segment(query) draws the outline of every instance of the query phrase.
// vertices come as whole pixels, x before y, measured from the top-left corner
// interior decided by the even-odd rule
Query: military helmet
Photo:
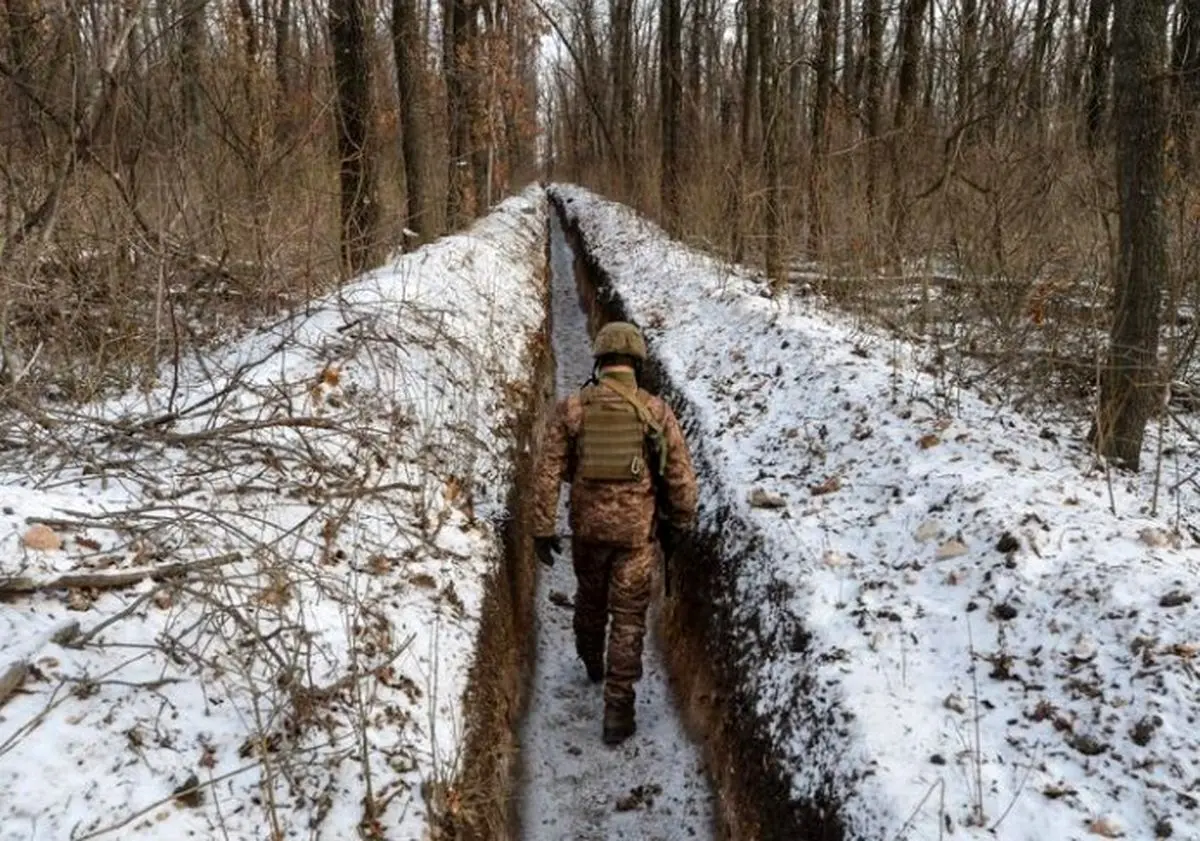
[[[595,336],[593,348],[593,357],[598,358],[608,355],[623,355],[633,357],[639,360],[646,360],[647,351],[644,339],[638,328],[631,323],[618,321],[609,323],[602,327]]]

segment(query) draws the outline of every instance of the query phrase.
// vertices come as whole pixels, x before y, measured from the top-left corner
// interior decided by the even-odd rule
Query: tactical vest
[[[640,480],[647,472],[647,437],[653,435],[657,455],[665,462],[665,448],[660,425],[656,423],[634,388],[603,379],[600,384],[586,388],[581,393],[583,416],[577,446],[576,478],[599,482],[631,482]],[[658,463],[660,474],[664,465]]]

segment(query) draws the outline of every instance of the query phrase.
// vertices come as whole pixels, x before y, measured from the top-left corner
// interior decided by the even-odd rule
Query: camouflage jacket
[[[547,423],[533,481],[533,534],[538,537],[554,535],[561,481],[570,482],[570,525],[575,538],[587,542],[635,547],[643,545],[654,538],[656,511],[655,492],[649,475],[627,482],[602,482],[574,481],[570,474],[574,451],[583,420],[583,405],[580,393],[575,393],[557,403]],[[639,388],[638,394],[656,421],[662,425],[668,451],[663,478],[670,522],[679,528],[690,529],[695,517],[697,501],[697,481],[686,442],[674,413],[663,400]],[[606,394],[596,399],[623,400],[619,395]]]

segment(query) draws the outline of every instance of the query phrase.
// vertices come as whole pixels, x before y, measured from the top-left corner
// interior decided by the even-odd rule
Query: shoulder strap
[[[667,462],[667,443],[663,425],[655,419],[646,405],[641,399],[636,389],[632,389],[624,384],[610,378],[601,378],[600,384],[619,396],[633,407],[641,422],[652,430],[657,458],[657,472],[660,478],[665,471]]]
[[[609,378],[601,379],[600,384],[621,397],[633,407],[640,420],[660,435],[663,433],[663,427],[658,421],[654,419],[649,409],[642,400],[635,389],[630,389],[624,384]]]

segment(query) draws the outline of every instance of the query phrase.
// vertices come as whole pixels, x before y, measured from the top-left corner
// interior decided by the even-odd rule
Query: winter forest
[[[0,0],[0,841],[135,838],[587,839],[704,837],[754,839],[1195,837],[1194,659],[1200,644],[1200,78],[1199,0]],[[673,595],[656,575],[638,741],[602,754],[572,644],[571,561],[537,567],[526,495],[547,409],[594,370],[590,338],[604,322],[628,320],[646,335],[646,382],[677,412],[700,478],[698,522]]]

